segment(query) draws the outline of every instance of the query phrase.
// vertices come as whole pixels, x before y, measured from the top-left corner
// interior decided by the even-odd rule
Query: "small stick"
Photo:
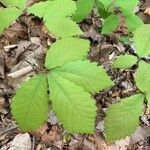
[[[15,129],[19,126],[17,125],[14,126],[9,128],[8,128],[3,131],[0,132],[0,135],[2,135]]]
[[[33,71],[33,67],[32,66],[28,66],[20,70],[18,70],[14,72],[7,75],[8,77],[17,78],[30,72]]]

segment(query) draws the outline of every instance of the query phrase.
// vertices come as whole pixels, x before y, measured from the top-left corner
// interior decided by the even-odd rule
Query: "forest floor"
[[[104,66],[109,74],[116,84],[115,86],[102,92],[98,93],[94,96],[98,107],[97,119],[96,122],[95,133],[91,135],[72,134],[65,131],[53,113],[50,113],[46,124],[37,131],[30,133],[22,133],[12,118],[10,111],[10,105],[12,96],[15,95],[16,89],[25,81],[35,74],[42,72],[46,51],[49,46],[56,40],[55,37],[47,33],[47,31],[43,26],[42,20],[33,16],[29,16],[25,14],[19,17],[13,25],[6,30],[4,34],[0,36],[0,150],[25,150],[29,149],[36,150],[105,150],[150,150],[150,106],[140,119],[140,125],[136,132],[129,137],[112,143],[106,143],[104,137],[104,124],[103,120],[105,116],[105,112],[109,105],[118,101],[122,98],[135,93],[137,89],[133,80],[133,73],[136,66],[134,66],[129,70],[125,70],[111,69],[112,61],[119,55],[125,52],[133,53],[134,49],[132,43],[120,40],[120,35],[128,35],[126,28],[121,28],[116,32],[107,36],[101,35],[99,31],[102,26],[102,20],[98,15],[97,10],[94,8],[90,16],[79,24],[84,33],[82,37],[91,41],[91,49],[88,55],[88,59],[95,61]],[[145,12],[146,9],[150,8],[150,0],[141,0],[141,4],[137,10],[137,15],[146,23],[150,23],[150,12]],[[15,144],[20,146],[20,148],[13,147]],[[33,3],[38,0],[29,0]]]

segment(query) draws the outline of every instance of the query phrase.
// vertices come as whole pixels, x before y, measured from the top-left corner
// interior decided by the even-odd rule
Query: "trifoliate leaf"
[[[105,20],[102,30],[102,34],[107,34],[112,32],[116,30],[119,24],[119,17],[116,15],[111,15]]]
[[[142,57],[149,55],[150,55],[150,26],[149,24],[145,24],[136,29],[133,33],[134,37],[133,39],[136,47],[136,51],[139,56]]]
[[[21,12],[20,10],[14,7],[10,8],[4,8],[0,9],[0,34],[7,28],[20,16]]]
[[[137,86],[142,92],[146,93],[150,93],[150,64],[147,63],[143,61],[142,60],[139,64],[139,66],[135,74],[135,81]]]
[[[1,0],[0,2],[4,4],[5,6],[9,6],[16,7],[21,9],[25,9],[26,8],[27,0]]]
[[[49,101],[47,92],[48,90],[47,80],[45,75],[37,75],[27,82],[26,82],[22,85],[20,89],[18,89],[15,96],[13,97],[11,107],[13,116],[16,121],[21,129],[24,131],[31,131],[36,129],[40,127],[47,119],[47,114],[49,110],[48,107],[48,101]]]
[[[81,59],[85,59],[87,55],[88,50],[89,52],[90,45],[89,41],[77,38],[64,38],[59,40],[51,46],[47,53],[45,65],[47,69],[51,69],[57,67],[57,66],[61,66],[68,62],[73,61],[79,60]]]
[[[76,85],[81,86],[85,89],[85,91],[89,92],[93,94],[104,89],[109,87],[113,85],[113,83],[102,66],[97,67],[97,63],[91,63],[87,60],[83,61],[79,60],[78,61],[70,62],[61,67],[54,69],[53,72],[55,72],[64,78],[70,80],[70,81],[75,83]]]
[[[49,31],[53,33],[55,35],[61,37],[70,37],[82,34],[82,32],[79,27],[75,22],[68,18],[65,18],[61,19],[53,20],[53,22],[49,22],[49,21],[48,19],[45,23],[46,28],[47,27]]]
[[[78,0],[76,6],[77,4],[77,10],[74,16],[73,15],[73,20],[77,22],[79,22],[86,18],[88,16],[92,9],[95,3],[95,0],[87,0],[89,1],[85,0]]]
[[[128,136],[135,131],[139,124],[139,117],[141,114],[143,109],[143,105],[144,97],[142,94],[136,94],[138,95],[131,96],[127,98],[122,99],[121,102],[114,104],[111,105],[108,109],[106,113],[107,117],[106,115],[105,122],[106,136],[106,140],[109,141],[118,140],[127,136]]]
[[[94,101],[89,93],[85,92],[83,88],[79,86],[76,85],[70,81],[66,79],[65,79],[55,72],[51,72],[48,76],[48,80],[50,89],[50,99],[52,102],[52,107],[57,116],[59,121],[63,124],[64,128],[71,132],[80,133],[92,133],[94,132],[95,124],[96,110],[96,106]]]
[[[136,57],[132,55],[124,54],[126,55],[122,55],[117,58],[114,62],[113,64],[113,68],[118,68],[123,69],[132,67],[135,63],[136,65],[137,60],[138,61],[137,57]]]
[[[134,30],[142,25],[143,25],[143,21],[137,16],[131,13],[126,13],[125,16],[125,22],[127,26],[129,32],[130,31],[131,33],[131,31],[135,31]]]
[[[96,4],[100,17],[104,18],[105,19],[112,13],[107,11],[109,10],[106,10],[106,9],[102,3],[102,2],[99,1],[101,0],[96,0]]]

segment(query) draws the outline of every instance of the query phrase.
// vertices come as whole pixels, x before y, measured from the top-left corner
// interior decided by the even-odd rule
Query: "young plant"
[[[86,58],[87,53],[89,50],[90,45],[89,41],[77,37],[82,33],[80,29],[77,25],[72,19],[72,15],[74,15],[76,8],[75,2],[71,0],[56,0],[52,1],[48,0],[48,1],[36,3],[36,4],[29,8],[27,8],[27,12],[31,13],[40,18],[43,18],[44,24],[48,29],[52,33],[58,36],[58,40],[53,44],[51,46],[47,53],[45,63],[48,73],[36,75],[28,81],[22,84],[22,86],[16,91],[16,95],[12,98],[11,109],[12,114],[19,126],[23,131],[30,131],[34,130],[38,128],[46,122],[48,113],[52,109],[56,114],[59,120],[63,125],[65,129],[71,132],[80,133],[93,133],[95,128],[96,106],[91,94],[98,92],[113,85],[113,83],[102,66],[99,66],[95,63],[90,63]],[[9,5],[14,0],[9,0]],[[50,94],[47,93],[49,89]]]
[[[134,56],[125,54],[127,55],[122,55],[118,57],[115,61],[113,65],[114,68],[121,68],[119,69],[129,68],[133,66],[134,64],[138,63],[138,69],[134,75],[134,80],[135,78],[136,85],[139,90],[139,92],[133,96],[128,97],[123,99],[119,103],[113,104],[109,107],[106,113],[105,123],[106,133],[106,137],[107,141],[111,141],[120,139],[125,137],[128,136],[135,131],[139,124],[139,117],[141,116],[144,109],[144,103],[150,103],[150,64],[147,63],[142,60],[138,62],[138,58]],[[142,25],[142,26],[136,29],[133,33],[134,37],[133,39],[135,43],[136,49],[136,54],[137,52],[139,58],[142,58],[147,56],[150,55],[150,42],[149,44],[150,38],[150,25]]]
[[[125,19],[125,23],[127,27],[129,32],[134,31],[135,29],[143,24],[142,20],[137,16],[135,15],[134,10],[137,5],[139,1],[137,0],[103,0],[96,0],[96,4],[98,8],[100,16],[104,18],[105,20],[102,30],[102,34],[107,34],[112,32],[116,30],[119,25],[120,21],[121,21],[120,18],[122,15]]]

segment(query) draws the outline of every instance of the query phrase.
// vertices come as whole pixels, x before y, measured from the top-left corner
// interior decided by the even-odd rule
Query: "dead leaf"
[[[150,7],[146,8],[146,10],[144,12],[144,13],[149,15],[150,17]]]

